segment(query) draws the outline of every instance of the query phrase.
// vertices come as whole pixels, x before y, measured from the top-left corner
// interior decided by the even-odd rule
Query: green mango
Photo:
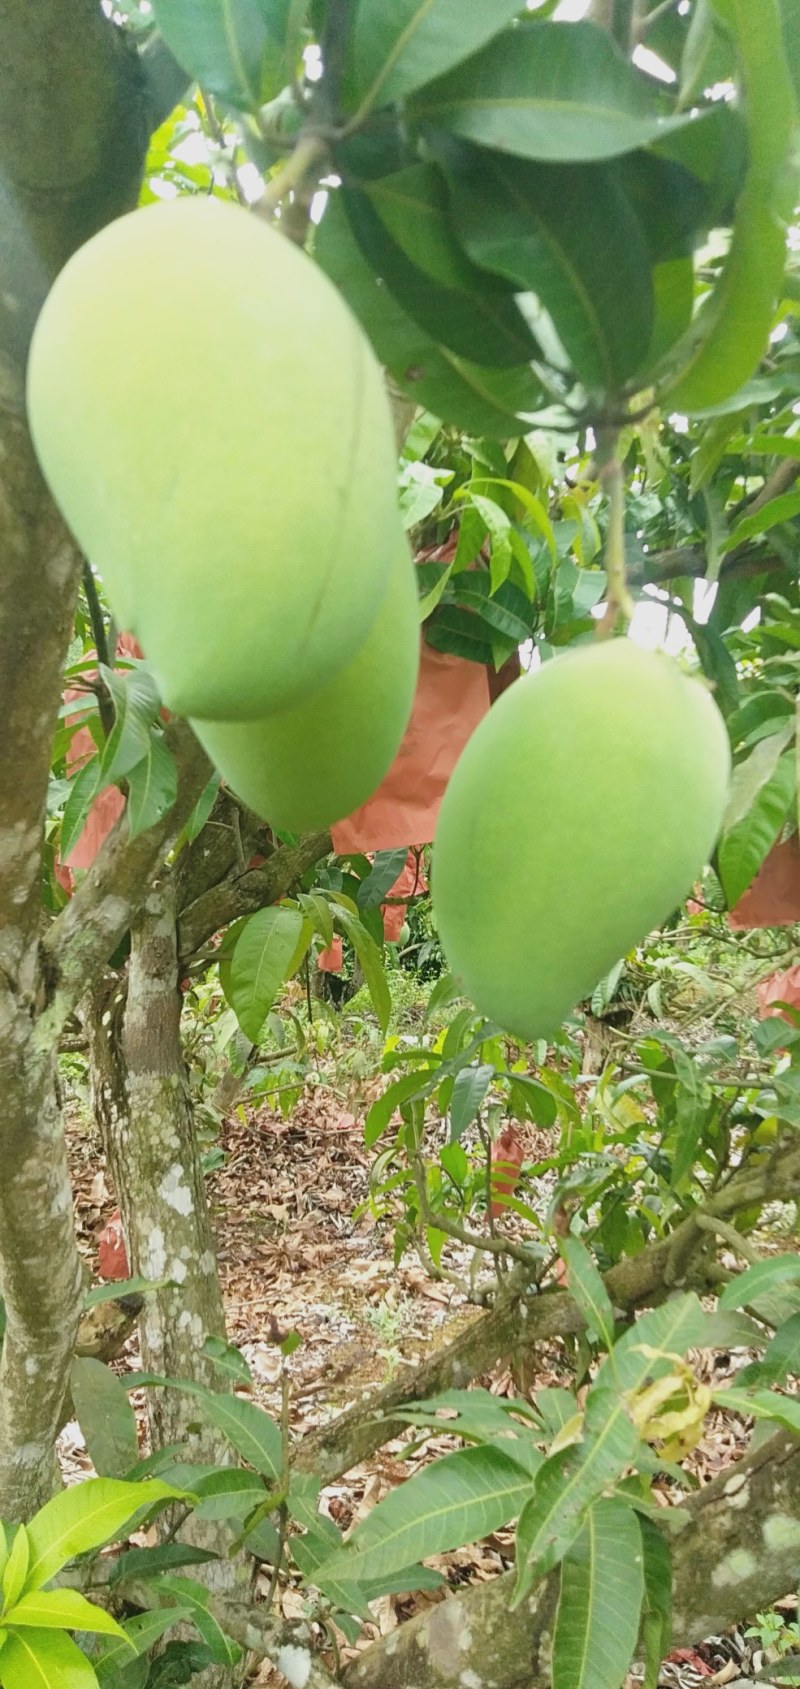
[[[117,219],[80,249],[58,276],[36,324],[29,365],[28,404],[33,441],[46,479],[78,543],[102,577],[117,623],[136,635],[153,669],[164,703],[177,714],[227,720],[251,719],[285,707],[331,677],[362,645],[379,609],[397,544],[396,452],[390,410],[379,365],[358,323],[329,280],[307,255],[254,214],[211,197],[154,204]]]
[[[496,703],[466,746],[445,793],[435,838],[432,893],[438,929],[449,967],[476,1007],[510,1033],[532,1040],[549,1037],[614,964],[673,911],[704,867],[721,825],[730,778],[730,750],[725,724],[706,686],[683,674],[672,659],[617,639],[579,647],[517,681]]]
[[[360,651],[333,679],[291,708],[248,723],[192,722],[196,734],[228,785],[253,810],[276,828],[297,832],[328,826],[352,812],[375,790],[395,757],[411,712],[419,662],[420,634],[415,572],[405,540],[394,563],[385,597],[374,625]]]

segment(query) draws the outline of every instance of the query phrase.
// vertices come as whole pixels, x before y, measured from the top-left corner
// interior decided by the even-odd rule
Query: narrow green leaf
[[[3,1646],[1,1660],[3,1689],[97,1689],[98,1679],[91,1663],[68,1634],[57,1631],[44,1631],[31,1635],[24,1633],[9,1633]]]
[[[30,1562],[25,1584],[26,1592],[40,1588],[76,1555],[101,1546],[110,1539],[119,1537],[130,1523],[142,1510],[175,1500],[180,1495],[173,1487],[157,1479],[134,1484],[105,1478],[91,1479],[58,1494],[41,1509],[28,1524],[27,1531],[30,1543]]]
[[[505,1524],[518,1513],[530,1492],[530,1479],[518,1465],[498,1448],[478,1445],[447,1456],[424,1468],[386,1496],[354,1531],[347,1545],[324,1562],[316,1577],[324,1590],[329,1575],[347,1581],[382,1578],[406,1567],[412,1562],[476,1540]]]
[[[713,1392],[714,1400],[728,1411],[738,1412],[743,1416],[776,1423],[796,1436],[800,1436],[800,1400],[767,1390],[743,1390],[721,1387]]]
[[[405,847],[376,852],[370,873],[360,883],[356,897],[357,906],[361,909],[377,908],[390,892],[406,863],[408,852]]]
[[[26,1527],[20,1523],[16,1528],[10,1550],[7,1557],[3,1573],[2,1588],[2,1606],[4,1611],[15,1605],[27,1581],[30,1558],[30,1543]]]
[[[504,31],[465,63],[426,87],[412,102],[415,115],[482,145],[527,158],[553,162],[596,162],[643,147],[693,120],[686,114],[664,118],[646,78],[627,62],[604,30],[589,22],[568,23],[530,20]]]
[[[100,764],[98,756],[94,756],[84,764],[71,782],[62,820],[60,840],[60,852],[62,861],[66,861],[83,831],[91,805],[100,788]]]
[[[332,945],[334,936],[333,917],[330,905],[327,900],[320,892],[298,892],[298,902],[302,911],[313,924],[328,949]]]
[[[10,1627],[73,1630],[124,1637],[124,1633],[117,1621],[110,1613],[90,1602],[75,1589],[58,1589],[54,1590],[39,1590],[23,1595],[13,1608],[3,1614],[3,1624]]]
[[[129,1388],[138,1383],[171,1388],[196,1398],[203,1405],[203,1418],[223,1432],[230,1444],[256,1471],[274,1481],[280,1477],[283,1463],[281,1437],[278,1427],[268,1413],[246,1398],[227,1394],[218,1394],[189,1380],[176,1380],[155,1374],[138,1374],[128,1378]]]
[[[753,1363],[739,1374],[739,1382],[748,1387],[751,1383],[767,1384],[781,1384],[790,1376],[794,1377],[800,1375],[800,1314],[795,1314],[788,1319],[775,1333],[766,1350],[762,1361]]]
[[[656,1689],[661,1662],[669,1651],[671,1639],[672,1611],[672,1574],[669,1546],[666,1536],[652,1520],[640,1514],[639,1519],[645,1587],[643,1637],[645,1648],[645,1676],[643,1689]]]
[[[379,947],[358,917],[340,903],[336,897],[337,906],[335,916],[336,922],[352,944],[362,968],[372,1003],[382,1031],[386,1032],[392,1012],[392,1005],[388,982]]]
[[[746,541],[758,537],[776,525],[790,520],[800,512],[800,490],[795,489],[769,501],[761,507],[759,511],[742,519],[727,537],[721,547],[723,553],[730,551]]]
[[[230,962],[230,973],[225,985],[225,994],[236,1014],[243,1031],[252,1042],[257,1043],[267,1016],[278,992],[286,977],[302,931],[303,917],[298,909],[281,906],[272,906],[259,911],[248,919],[239,934]]]
[[[455,1077],[450,1104],[450,1141],[458,1141],[477,1116],[494,1077],[495,1069],[490,1063],[463,1068]]]
[[[290,0],[271,0],[268,6],[261,0],[205,0],[199,9],[195,0],[152,0],[157,25],[182,67],[205,89],[241,109],[253,111],[273,97],[288,83],[295,68],[289,56],[291,9]]]
[[[674,1367],[674,1361],[670,1357],[681,1354],[698,1343],[702,1331],[704,1314],[702,1306],[694,1292],[672,1298],[661,1307],[651,1310],[626,1331],[602,1362],[590,1391],[590,1400],[596,1390],[604,1394],[611,1391],[625,1392],[638,1390],[650,1376],[655,1378]],[[651,1351],[659,1351],[665,1356],[663,1361],[655,1360]]]
[[[614,1341],[614,1319],[613,1308],[601,1276],[586,1247],[572,1234],[558,1240],[559,1253],[568,1267],[570,1293],[577,1304],[588,1326],[594,1330],[606,1348],[610,1350]]]
[[[759,1262],[741,1272],[724,1287],[719,1297],[719,1307],[723,1309],[744,1308],[787,1281],[800,1280],[800,1256],[786,1254],[773,1257]]]
[[[612,1498],[596,1502],[563,1562],[553,1646],[552,1677],[553,1689],[619,1689],[631,1662],[636,1647],[644,1589],[641,1537],[636,1514],[623,1500]]]
[[[535,1584],[564,1557],[580,1532],[588,1509],[633,1459],[639,1438],[618,1394],[605,1391],[595,1394],[596,1386],[587,1403],[583,1441],[547,1459],[536,1476],[534,1490],[521,1515],[517,1529],[517,1578],[510,1606],[516,1609]]]
[[[331,193],[323,219],[315,237],[315,256],[359,318],[381,362],[387,366],[401,389],[440,419],[475,434],[504,440],[525,433],[544,397],[538,378],[527,363],[511,370],[492,370],[450,353],[425,332],[378,281],[350,229],[341,193]]]
[[[751,807],[742,819],[725,830],[718,846],[718,863],[720,876],[728,907],[734,907],[755,876],[795,805],[797,780],[794,751],[786,751],[760,788]],[[751,761],[768,741],[762,741],[751,754]]]
[[[172,808],[177,796],[178,777],[176,763],[161,731],[153,730],[149,735],[146,754],[128,772],[128,798],[126,811],[130,838],[134,839],[154,825]]]
[[[786,246],[786,224],[793,210],[797,181],[797,163],[793,157],[796,117],[794,89],[785,56],[779,0],[762,0],[758,8],[749,0],[711,0],[717,15],[734,33],[744,87],[750,163],[738,202],[731,244],[721,278],[688,331],[678,374],[665,383],[660,397],[674,409],[692,412],[707,410],[735,395],[755,370],[765,352],[782,284]]]
[[[164,1575],[161,1580],[160,1587],[177,1598],[191,1613],[192,1621],[210,1653],[213,1661],[225,1665],[234,1665],[241,1657],[242,1651],[239,1645],[228,1637],[214,1616],[209,1610],[210,1592],[195,1580],[173,1575]]]
[[[138,1455],[138,1443],[136,1418],[124,1385],[108,1367],[95,1358],[75,1356],[70,1371],[70,1390],[77,1419],[82,1431],[91,1460],[99,1476],[122,1478],[136,1462]]]
[[[147,755],[153,725],[158,718],[160,702],[154,680],[145,665],[138,664],[124,675],[100,664],[100,674],[113,700],[115,715],[114,724],[101,756],[101,775],[105,785],[125,778],[141,759]]]
[[[185,1607],[165,1607],[138,1614],[124,1621],[122,1628],[124,1639],[120,1638],[103,1643],[95,1662],[100,1679],[104,1682],[112,1671],[122,1670],[130,1660],[134,1651],[137,1656],[145,1654],[172,1627],[185,1621],[189,1615]]]
[[[517,0],[486,0],[481,6],[464,8],[462,0],[361,0],[357,8],[344,90],[350,107],[357,106],[363,111],[398,101],[477,50],[511,20],[519,9]]]
[[[651,257],[640,220],[613,168],[597,162],[578,166],[538,164],[479,148],[462,146],[443,154],[459,236],[473,260],[538,298],[551,317],[560,340],[582,382],[591,389],[613,391],[640,366],[650,346],[654,317]]]

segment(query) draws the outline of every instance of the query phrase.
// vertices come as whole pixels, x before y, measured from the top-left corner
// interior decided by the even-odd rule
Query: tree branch
[[[531,1353],[540,1342],[582,1331],[585,1323],[569,1291],[548,1289],[533,1293],[520,1266],[508,1275],[491,1310],[475,1319],[458,1337],[413,1367],[404,1367],[389,1383],[300,1440],[292,1460],[297,1470],[317,1473],[324,1485],[333,1482],[407,1428],[393,1413],[412,1400],[423,1400],[452,1387],[463,1387],[508,1355]],[[793,1146],[763,1164],[736,1173],[696,1214],[689,1217],[669,1237],[618,1263],[603,1278],[613,1306],[627,1313],[665,1299],[673,1288],[707,1290],[712,1276],[702,1252],[708,1247],[708,1231],[699,1223],[701,1215],[715,1221],[779,1195],[787,1198],[800,1192],[800,1148]]]
[[[202,949],[208,938],[239,917],[264,907],[286,895],[292,885],[312,866],[332,850],[330,834],[320,831],[302,837],[295,846],[282,846],[275,850],[263,867],[246,872],[235,879],[227,878],[196,899],[181,915],[178,928],[179,954],[182,966]]]
[[[210,763],[187,723],[175,718],[166,725],[166,740],[178,764],[179,778],[177,802],[160,822],[133,840],[129,838],[125,813],[120,819],[71,899],[47,931],[42,947],[47,994],[36,1037],[42,1043],[56,1043],[67,1018],[124,936],[148,891],[150,880],[171,849],[211,774]]]
[[[51,282],[72,252],[110,219],[136,204],[149,131],[142,75],[135,49],[92,0],[0,0],[0,64],[3,86],[0,123],[0,347],[4,369],[0,374],[0,395],[21,408],[25,358],[32,328]]]

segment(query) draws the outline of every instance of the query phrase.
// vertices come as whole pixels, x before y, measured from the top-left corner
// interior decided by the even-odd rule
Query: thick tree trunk
[[[93,1098],[122,1218],[132,1272],[154,1281],[168,1279],[170,1284],[145,1296],[139,1325],[144,1370],[220,1388],[220,1379],[202,1349],[207,1335],[224,1335],[224,1311],[180,1037],[181,1004],[172,889],[166,878],[153,887],[132,929],[127,988],[117,979],[96,994],[87,1017],[91,1053]],[[197,1400],[174,1390],[149,1389],[147,1399],[152,1447],[186,1443],[188,1460],[223,1465],[233,1458],[228,1444],[210,1427],[197,1435],[188,1429],[198,1418]],[[251,1578],[248,1564],[225,1558],[229,1539],[218,1524],[188,1519],[181,1536],[221,1554],[220,1560],[203,1566],[196,1575],[219,1596],[244,1598]],[[198,1689],[227,1689],[239,1680],[237,1673],[215,1667],[197,1678]]]
[[[79,564],[38,472],[24,423],[0,412],[0,673],[3,677],[4,745],[0,782],[0,1292],[5,1300],[7,1324],[0,1365],[0,1518],[26,1518],[51,1492],[54,1476],[54,1439],[80,1311],[80,1274],[64,1145],[55,1090],[55,1048],[37,1037],[37,1014],[46,990],[39,949],[41,844],[51,740],[59,694],[60,668],[71,627]]]

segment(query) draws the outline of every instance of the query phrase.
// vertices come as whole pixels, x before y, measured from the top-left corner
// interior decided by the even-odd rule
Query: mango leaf
[[[124,1637],[124,1632],[115,1618],[104,1609],[93,1604],[77,1591],[69,1589],[39,1590],[23,1595],[14,1607],[4,1613],[3,1624],[11,1627],[73,1630]]]
[[[141,1578],[158,1577],[161,1572],[187,1565],[208,1563],[218,1558],[213,1552],[183,1542],[164,1542],[148,1548],[135,1548],[127,1550],[114,1559],[109,1575],[109,1584],[113,1584],[123,1578]]]
[[[462,256],[462,286],[445,285],[429,276],[389,233],[366,193],[347,183],[341,190],[351,229],[374,274],[379,276],[401,307],[442,347],[457,355],[497,369],[513,368],[536,357],[540,350],[511,291],[492,276],[484,276]],[[413,200],[410,208],[403,207],[410,221],[408,245],[413,250],[414,227],[422,212]]]
[[[26,1527],[20,1523],[16,1528],[4,1568],[2,1586],[3,1608],[15,1605],[26,1583],[30,1558],[30,1543]]]
[[[119,1280],[93,1286],[85,1293],[83,1307],[88,1309],[101,1305],[109,1301],[116,1301],[125,1296],[152,1293],[176,1282],[167,1278],[153,1280],[138,1276],[123,1280]]]
[[[207,783],[182,831],[182,840],[186,843],[192,843],[199,835],[208,820],[214,805],[220,786],[220,777],[215,771]]]
[[[527,1404],[496,1397],[483,1388],[451,1389],[420,1403],[412,1403],[398,1409],[396,1417],[409,1424],[459,1435],[467,1441],[496,1443],[513,1438],[515,1442],[529,1442],[528,1432],[508,1410],[521,1407],[524,1416],[536,1426],[537,1418]],[[527,1451],[514,1447],[513,1458],[522,1462],[527,1470],[533,1472],[542,1462],[543,1457],[531,1442],[530,1451],[535,1458],[531,1460]]]
[[[783,280],[786,246],[786,224],[792,213],[798,174],[793,154],[796,114],[794,90],[785,54],[779,0],[764,0],[756,10],[751,0],[711,0],[715,14],[734,35],[744,89],[749,159],[744,185],[737,204],[732,239],[720,280],[697,314],[684,340],[669,357],[678,363],[677,374],[667,379],[661,390],[661,399],[677,411],[706,412],[731,398],[749,379],[765,352]]]
[[[204,88],[241,109],[253,111],[276,94],[290,80],[294,67],[287,53],[290,26],[291,0],[212,0],[205,0],[199,9],[194,0],[153,0],[153,10],[159,30],[181,65]]]
[[[548,311],[560,341],[581,381],[590,388],[613,391],[640,366],[650,346],[654,319],[651,255],[637,214],[611,166],[595,163],[580,166],[537,164],[472,147],[438,150],[448,178],[459,238],[474,261],[536,296]],[[611,246],[607,237],[610,227],[620,234]]]
[[[567,23],[529,20],[503,32],[465,63],[426,87],[411,103],[415,116],[482,145],[523,157],[552,162],[595,162],[640,148],[693,120],[688,113],[664,118],[645,77],[626,61],[603,30],[589,22]]]
[[[559,1253],[568,1267],[570,1293],[577,1304],[588,1326],[595,1331],[605,1347],[609,1349],[613,1346],[615,1325],[612,1305],[601,1276],[589,1252],[576,1236],[569,1235],[559,1240]]]
[[[641,1538],[637,1516],[627,1504],[617,1498],[599,1500],[588,1512],[585,1524],[564,1559],[561,1570],[560,1591],[553,1643],[552,1677],[553,1689],[617,1689],[625,1677],[636,1647],[644,1589]]]
[[[40,1588],[75,1556],[101,1546],[112,1538],[118,1538],[143,1509],[150,1509],[180,1498],[180,1492],[157,1478],[135,1483],[102,1478],[88,1480],[53,1497],[33,1518],[26,1527],[30,1545],[30,1562],[25,1584],[26,1592]]]
[[[477,50],[509,23],[519,10],[518,0],[488,0],[479,7],[464,7],[461,0],[361,0],[356,10],[349,61],[344,81],[344,96],[349,107],[358,106],[360,113],[398,101]]]
[[[342,903],[336,894],[332,894],[336,903],[335,920],[351,943],[361,965],[372,1003],[382,1031],[386,1032],[392,1011],[391,995],[379,947],[358,917]]]
[[[423,330],[382,285],[365,259],[350,228],[340,192],[331,194],[315,240],[315,257],[357,315],[381,362],[385,364],[402,390],[443,421],[475,434],[503,440],[526,433],[537,409],[545,402],[541,384],[527,363],[510,370],[493,370],[454,355]]]
[[[101,757],[101,775],[103,784],[124,779],[148,751],[152,727],[158,718],[160,703],[158,692],[152,676],[143,663],[122,674],[101,664],[99,671],[114,704],[115,720]]]
[[[748,540],[758,537],[776,525],[790,520],[800,512],[800,490],[796,489],[769,500],[755,513],[742,519],[727,537],[720,549],[726,553]]]
[[[161,731],[150,731],[146,754],[128,773],[128,799],[126,809],[130,838],[134,839],[154,825],[172,808],[177,796],[177,769],[174,758]]]
[[[67,1634],[57,1631],[48,1631],[29,1636],[24,1633],[8,1633],[2,1648],[2,1678],[4,1689],[97,1689],[98,1680],[92,1664]]]
[[[100,788],[100,759],[95,756],[85,763],[72,780],[62,819],[60,841],[60,852],[62,861],[66,862],[72,850],[83,832],[91,805]]]
[[[723,1309],[736,1309],[751,1305],[757,1300],[788,1281],[800,1280],[800,1257],[788,1254],[774,1257],[760,1261],[740,1273],[725,1285],[718,1299],[718,1306]]]
[[[767,1347],[762,1361],[750,1364],[738,1374],[739,1384],[745,1387],[755,1384],[782,1384],[788,1376],[797,1376],[800,1371],[800,1314],[795,1314],[777,1331]]]
[[[330,1576],[346,1581],[383,1578],[413,1562],[476,1540],[505,1524],[518,1513],[530,1492],[530,1479],[517,1463],[498,1448],[478,1445],[446,1456],[423,1469],[387,1495],[354,1530],[346,1546],[324,1562],[316,1577],[323,1591]]]
[[[796,799],[797,777],[794,751],[785,751],[761,785],[751,806],[742,819],[726,827],[718,847],[718,868],[728,908],[734,907],[757,873],[792,809]],[[750,765],[770,742],[766,740],[756,745],[748,761]],[[762,769],[768,761],[766,752],[760,759]]]
[[[408,852],[405,847],[376,852],[370,873],[360,883],[356,897],[358,908],[365,909],[378,907],[390,892],[406,863]]]
[[[605,1395],[611,1391],[625,1392],[638,1390],[649,1377],[655,1378],[673,1368],[675,1362],[668,1357],[684,1353],[699,1342],[703,1327],[704,1312],[696,1294],[688,1293],[673,1298],[661,1307],[651,1310],[626,1331],[602,1362],[590,1391],[590,1401],[596,1390]],[[664,1360],[655,1359],[652,1350],[664,1354]]]
[[[136,1374],[128,1378],[128,1387],[138,1384],[172,1388],[201,1401],[204,1419],[222,1431],[233,1448],[258,1472],[272,1480],[279,1479],[283,1463],[280,1430],[268,1413],[246,1398],[227,1394],[217,1394],[201,1385],[188,1380],[175,1380],[156,1374]]]
[[[703,1127],[708,1118],[711,1100],[711,1090],[703,1080],[696,1062],[677,1046],[673,1050],[673,1060],[678,1080],[674,1095],[676,1126],[670,1184],[675,1188],[693,1166]]]
[[[640,1515],[639,1522],[643,1560],[644,1584],[645,1588],[642,1633],[645,1657],[645,1671],[643,1689],[656,1689],[662,1661],[669,1651],[671,1636],[672,1598],[672,1581],[669,1548],[664,1534],[651,1520]]]
[[[209,1608],[211,1593],[195,1580],[168,1574],[162,1577],[159,1587],[169,1594],[174,1595],[191,1614],[192,1621],[206,1646],[214,1662],[226,1665],[234,1665],[241,1657],[242,1651],[239,1645],[227,1636]]]
[[[290,967],[303,928],[303,917],[300,910],[282,906],[261,909],[246,921],[237,939],[230,961],[230,969],[224,984],[226,998],[235,1012],[242,1030],[253,1043],[257,1043],[267,1016]]]
[[[618,1478],[634,1456],[640,1440],[619,1396],[608,1391],[593,1392],[587,1404],[583,1441],[547,1458],[536,1476],[533,1494],[524,1508],[517,1527],[517,1577],[510,1608],[517,1608],[533,1586],[562,1559],[579,1534],[587,1512],[608,1485]]]
[[[800,1436],[800,1402],[797,1398],[784,1396],[768,1390],[756,1390],[748,1391],[734,1388],[728,1389],[721,1388],[713,1392],[713,1399],[730,1411],[736,1412],[744,1416],[775,1423],[796,1436]]]
[[[490,1063],[464,1068],[455,1077],[450,1104],[450,1141],[457,1141],[477,1117],[496,1070]]]
[[[298,891],[298,902],[307,919],[312,922],[327,948],[332,945],[334,935],[332,911],[326,898],[319,893],[315,892],[307,893]]]
[[[439,1081],[439,1071],[426,1074],[417,1070],[404,1076],[389,1086],[369,1109],[365,1122],[365,1143],[367,1148],[372,1148],[389,1124],[394,1114],[404,1103],[429,1095]]]
[[[138,1441],[135,1415],[124,1386],[110,1368],[95,1358],[75,1356],[70,1371],[70,1390],[76,1417],[81,1428],[91,1460],[99,1476],[122,1478],[138,1459]]]
[[[102,1644],[94,1663],[102,1683],[112,1672],[121,1671],[131,1659],[133,1653],[141,1657],[172,1627],[185,1621],[189,1615],[185,1607],[165,1607],[134,1615],[123,1622],[122,1629],[124,1638],[119,1638]]]

